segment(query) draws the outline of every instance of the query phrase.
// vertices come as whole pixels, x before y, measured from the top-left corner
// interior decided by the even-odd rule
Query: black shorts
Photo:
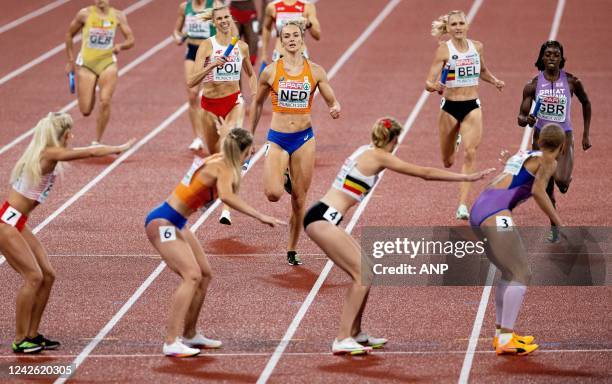
[[[320,221],[324,220],[329,222],[335,225],[339,225],[342,220],[342,214],[335,209],[320,201],[312,206],[305,214],[303,223],[305,230],[308,225],[316,221]]]
[[[445,111],[455,118],[459,123],[463,121],[466,116],[474,109],[480,108],[480,103],[479,99],[475,99],[462,101],[454,101],[443,98],[442,100],[441,109]]]
[[[195,61],[197,53],[199,46],[197,45],[187,43],[187,49],[185,57],[185,60]]]

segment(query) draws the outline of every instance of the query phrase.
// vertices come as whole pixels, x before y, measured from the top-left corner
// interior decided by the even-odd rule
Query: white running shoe
[[[193,151],[198,151],[202,149],[204,145],[202,140],[198,137],[196,137],[192,142],[188,148]]]
[[[382,348],[388,341],[388,339],[384,338],[378,338],[370,336],[370,335],[363,331],[361,331],[354,339],[356,342],[365,345],[372,347],[373,349]]]
[[[222,212],[221,216],[219,218],[219,222],[222,224],[226,225],[230,225],[232,224],[231,219],[231,215],[229,210],[224,209]]]
[[[462,141],[462,137],[460,133],[459,135],[458,133],[455,145],[455,152],[457,152]]]
[[[456,212],[456,219],[463,220],[469,220],[469,212],[467,206],[463,204],[460,204]]]
[[[187,338],[183,337],[182,342],[188,346],[193,347],[201,347],[213,349],[217,348],[221,348],[222,342],[218,340],[210,339],[205,337],[199,330],[193,338]]]
[[[343,354],[349,354],[353,355],[366,354],[370,352],[372,348],[368,346],[364,346],[355,341],[355,339],[349,337],[342,340],[335,339],[332,345],[332,351],[334,355]]]
[[[164,343],[163,348],[163,353],[165,356],[176,357],[190,357],[198,355],[200,353],[200,349],[196,348],[192,348],[186,345],[181,342],[180,338],[177,337],[174,343],[169,344]]]

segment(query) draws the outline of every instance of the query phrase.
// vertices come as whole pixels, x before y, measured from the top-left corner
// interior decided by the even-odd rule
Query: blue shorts
[[[197,53],[199,47],[198,45],[190,44],[188,42],[185,58],[185,60],[194,61],[195,61]]]
[[[314,133],[311,126],[310,127],[302,131],[290,133],[279,132],[272,129],[269,130],[267,140],[274,143],[278,145],[290,155],[297,150],[304,144],[314,137]]]
[[[145,228],[153,219],[164,219],[170,222],[180,230],[184,228],[187,221],[188,220],[184,217],[167,203],[165,200],[161,205],[152,210],[148,215],[145,220]]]

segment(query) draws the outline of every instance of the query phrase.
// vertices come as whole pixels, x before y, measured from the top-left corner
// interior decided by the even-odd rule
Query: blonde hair
[[[232,184],[234,192],[238,191],[240,185],[242,164],[241,161],[241,156],[244,150],[251,146],[253,142],[253,137],[249,132],[241,128],[233,128],[226,136],[223,141],[221,151],[225,159],[232,167],[234,175],[234,181]]]
[[[565,133],[563,129],[557,124],[553,123],[549,123],[542,128],[539,135],[538,140],[538,144],[539,148],[554,150],[561,146],[565,141]]]
[[[214,13],[223,9],[227,9],[229,10],[228,6],[224,5],[220,6],[211,8],[206,8],[205,10],[198,14],[198,17],[203,21],[208,21],[212,22],[214,18]]]
[[[295,26],[298,28],[303,39],[305,31],[305,28],[304,21],[296,20],[290,20],[286,22],[285,22],[280,29],[279,33],[279,37],[282,43],[282,31],[285,27],[290,26]]]
[[[25,151],[14,167],[11,176],[11,183],[23,175],[31,184],[37,184],[40,180],[42,176],[41,164],[41,156],[44,149],[48,147],[57,147],[61,146],[60,141],[66,131],[73,127],[73,120],[69,114],[61,112],[50,112],[47,116],[40,120],[34,129],[33,138]],[[58,162],[55,168],[61,171],[62,164]]]
[[[384,117],[377,120],[374,125],[372,129],[371,135],[371,139],[374,146],[378,148],[382,148],[389,143],[398,136],[401,132],[403,127],[397,120],[391,117]]]
[[[448,14],[440,16],[440,17],[432,22],[432,27],[431,32],[432,36],[439,38],[448,33],[448,24],[449,20],[452,15],[461,15],[465,18],[466,17],[463,11],[459,10],[452,10]]]

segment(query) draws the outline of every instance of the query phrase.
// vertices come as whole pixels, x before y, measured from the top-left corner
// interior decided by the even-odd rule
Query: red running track
[[[237,214],[230,229],[216,224],[217,211],[196,233],[210,257],[215,276],[201,315],[203,331],[226,342],[224,349],[189,360],[166,359],[160,353],[169,299],[178,279],[166,269],[77,370],[73,382],[153,382],[192,381],[255,382],[320,272],[326,258],[314,244],[302,237],[299,247],[307,263],[301,268],[289,268],[284,262],[285,229],[271,230]],[[43,330],[63,341],[62,350],[35,357],[15,359],[5,343],[0,351],[0,363],[54,362],[66,364],[73,360],[161,262],[143,235],[142,220],[147,211],[165,197],[191,161],[185,149],[190,140],[188,118],[183,114],[39,233],[59,274],[43,323]],[[334,336],[347,277],[334,268],[270,378],[270,382],[337,382],[345,380],[396,382],[457,382],[482,288],[409,287],[373,287],[365,317],[366,330],[392,338],[386,351],[363,358],[332,357],[328,351]],[[427,37],[430,19],[453,8],[469,9],[471,2],[432,2],[401,2],[331,80],[343,108],[342,120],[331,121],[321,100],[317,100],[313,116],[317,137],[317,168],[308,200],[314,201],[328,188],[342,160],[368,138],[370,123],[385,113],[405,120],[419,97],[436,42]],[[496,382],[516,377],[532,382],[570,381],[607,382],[612,372],[609,362],[611,331],[600,324],[610,324],[610,287],[568,288],[537,288],[530,290],[519,324],[546,342],[541,351],[525,359],[497,358],[489,352],[489,338],[479,343],[470,378],[474,382]],[[517,148],[522,133],[514,126],[523,83],[534,75],[532,64],[542,41],[548,37],[556,2],[545,2],[537,10],[526,0],[507,5],[485,1],[475,18],[470,35],[485,44],[488,65],[508,86],[500,95],[487,84],[481,86],[486,130],[479,153],[483,167],[495,164],[501,147]],[[611,157],[603,127],[607,97],[603,88],[612,73],[589,59],[602,52],[594,42],[609,29],[605,21],[607,3],[567,4],[558,37],[565,45],[569,71],[581,76],[593,103],[592,150],[585,154],[577,150],[574,182],[567,196],[559,198],[561,215],[570,224],[609,225],[610,203],[588,192],[596,188],[605,190],[611,182],[592,173]],[[182,80],[182,48],[167,47],[120,80],[108,133],[109,143],[146,135],[185,102]],[[456,185],[424,182],[386,173],[354,232],[358,237],[361,225],[454,225]],[[43,112],[68,102],[61,56],[40,64],[39,70],[10,81],[21,84],[11,92],[0,85],[0,93],[13,96],[7,116],[12,116],[14,129],[1,137],[2,144],[33,125]],[[309,44],[315,61],[329,69],[387,3],[381,0],[356,8],[350,0],[321,1],[317,5],[324,33],[322,42]],[[156,0],[129,17],[139,45],[121,57],[121,66],[165,37],[173,26],[176,4]],[[437,97],[430,97],[399,151],[400,157],[420,164],[440,166],[436,134]],[[33,225],[39,223],[109,164],[112,159],[73,163],[49,200],[34,213]],[[267,202],[261,191],[261,163],[257,163],[245,178],[240,194],[261,209],[277,216],[288,216],[288,198],[274,205]],[[8,342],[13,335],[14,289],[20,282],[15,273],[5,265],[0,266],[1,301],[9,304],[0,320],[1,340]],[[527,204],[517,209],[516,222],[546,224],[534,205]],[[25,143],[1,156],[0,178],[7,181],[11,166],[25,147]],[[79,144],[91,139],[94,119],[77,118]],[[491,337],[492,321],[490,307],[480,337]],[[36,103],[26,103],[34,86],[47,94]],[[580,109],[573,112],[577,133],[581,132]],[[257,143],[264,142],[264,121],[258,129]],[[335,20],[351,19],[351,24],[343,27]],[[150,28],[153,19],[166,28]],[[478,183],[473,190],[473,197],[485,184]],[[512,26],[500,34],[499,25]],[[513,40],[503,38],[511,31]],[[571,353],[558,350],[582,349]],[[59,75],[46,78],[54,70]]]

